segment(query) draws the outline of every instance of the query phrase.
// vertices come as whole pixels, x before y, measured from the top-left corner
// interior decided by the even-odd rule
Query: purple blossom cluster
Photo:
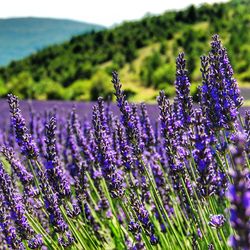
[[[233,71],[229,61],[226,49],[223,47],[218,35],[214,35],[212,39],[211,46],[211,50],[208,56],[201,57],[201,66],[202,78],[203,84],[201,88],[201,99],[200,101],[207,119],[209,123],[210,129],[215,131],[221,128],[234,129],[236,120],[237,119],[238,109],[242,104],[242,96],[241,98],[237,82],[233,76]]]
[[[105,103],[101,96],[93,106],[91,119],[80,117],[74,106],[69,114],[60,115],[55,108],[44,113],[37,113],[30,109],[29,122],[25,121],[20,108],[18,98],[12,94],[8,95],[11,119],[10,128],[1,130],[0,187],[0,249],[127,249],[131,250],[148,249],[230,249],[250,249],[250,177],[249,172],[250,118],[249,111],[245,117],[243,128],[239,128],[242,121],[238,119],[238,110],[243,103],[226,50],[216,34],[212,39],[210,55],[201,57],[202,83],[200,87],[200,105],[194,105],[190,92],[190,84],[184,53],[179,54],[176,61],[176,97],[170,101],[162,90],[157,98],[159,114],[158,121],[152,121],[145,104],[136,105],[128,101],[117,73],[113,72],[112,78],[119,114],[114,113],[109,102]]]
[[[246,159],[245,155],[246,139],[244,134],[237,134],[235,140],[236,147],[232,146],[231,150],[233,159],[234,168],[231,173],[233,184],[231,184],[228,192],[228,196],[230,201],[232,205],[230,210],[231,216],[230,218],[232,226],[237,233],[230,238],[230,245],[235,249],[250,249],[250,177],[249,170],[246,166]]]

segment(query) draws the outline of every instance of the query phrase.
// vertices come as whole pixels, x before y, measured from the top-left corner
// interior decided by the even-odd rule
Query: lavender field
[[[87,102],[65,101],[40,101],[32,100],[28,101],[22,100],[24,101],[20,101],[20,106],[22,110],[22,113],[26,121],[29,122],[31,121],[32,113],[35,113],[42,117],[46,112],[52,112],[56,109],[56,113],[60,116],[67,116],[71,111],[73,107],[79,116],[85,119],[91,119],[92,111],[93,106],[98,102]],[[1,113],[0,127],[9,126],[10,122],[10,117],[8,103],[6,99],[0,99],[0,115]],[[159,114],[160,114],[158,105],[154,104],[146,104],[146,109],[153,126],[159,122]],[[109,108],[115,116],[119,116],[119,109],[115,103],[109,103],[108,106]],[[238,111],[241,116],[244,117],[246,112],[250,108],[246,107],[240,107]],[[198,104],[194,104],[194,108],[198,108]],[[141,104],[135,104],[139,108]],[[244,95],[247,96],[247,94]]]
[[[246,108],[242,108],[243,102],[227,53],[220,40],[218,35],[214,35],[211,42],[210,54],[201,58],[201,69],[202,81],[199,91],[199,103],[194,105],[190,92],[190,85],[184,53],[180,53],[176,60],[175,99],[170,102],[165,92],[160,90],[156,105],[135,104],[129,103],[122,89],[122,85],[117,72],[112,72],[112,81],[116,103],[105,103],[101,96],[96,103],[20,101],[15,95],[9,94],[8,99],[1,101],[1,119],[0,203],[0,249],[123,249],[134,250],[147,249],[152,250],[169,249],[241,249],[250,250],[250,113]]]

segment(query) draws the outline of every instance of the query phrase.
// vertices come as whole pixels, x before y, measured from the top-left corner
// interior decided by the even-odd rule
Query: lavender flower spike
[[[235,235],[232,235],[229,242],[233,249],[243,249],[245,250],[250,249],[250,185],[249,172],[245,164],[244,152],[246,141],[242,134],[238,134],[235,140],[237,144],[237,148],[232,147],[231,151],[235,167],[231,175],[233,179],[233,183],[230,187],[228,194],[228,197],[231,203],[231,210],[230,208],[231,215],[231,219],[230,217],[231,224],[235,231]]]
[[[27,171],[27,170],[22,164],[16,156],[14,152],[13,148],[3,147],[1,151],[4,156],[11,166],[11,167],[17,175],[19,178],[24,187],[24,188],[28,188],[28,187],[32,182],[33,178],[32,174]]]
[[[33,229],[30,225],[27,218],[25,213],[26,213],[24,204],[22,203],[22,199],[21,195],[17,192],[15,190],[12,182],[10,177],[7,173],[3,167],[2,163],[0,161],[0,194],[2,191],[2,197],[0,197],[4,202],[8,208],[10,215],[11,218],[14,222],[17,234],[20,238],[22,240],[28,240],[29,242],[30,243],[39,238],[39,241],[36,241],[36,246],[40,247],[43,243],[43,241],[40,235],[35,234],[35,233]],[[32,247],[33,244],[28,244]]]
[[[92,121],[93,125],[96,144],[96,153],[98,156],[98,162],[104,178],[107,182],[109,190],[113,198],[123,196],[124,192],[124,190],[122,178],[121,174],[118,172],[116,167],[115,162],[114,152],[109,143],[110,139],[106,132],[105,127],[103,127],[101,120],[101,115],[99,114],[103,112],[104,111],[97,108],[99,107],[95,106],[94,105],[93,112],[93,116]],[[101,101],[103,100],[98,100]]]
[[[8,101],[10,109],[11,117],[12,124],[15,130],[16,136],[16,140],[18,144],[21,148],[22,153],[28,157],[28,159],[31,159],[36,160],[38,156],[38,150],[31,136],[28,132],[28,130],[26,126],[25,121],[21,113],[21,111],[19,107],[19,101],[17,97],[9,93],[8,97]]]
[[[218,35],[214,35],[212,39],[211,46],[211,50],[208,57],[201,57],[201,62],[202,66],[201,69],[203,81],[202,80],[201,94],[201,98],[200,102],[204,113],[209,122],[210,129],[214,131],[224,128],[230,130],[234,129],[238,113],[238,109],[242,104],[242,98],[236,81],[233,77],[233,72],[230,64],[228,58],[227,53],[225,49],[222,45]]]
[[[71,195],[70,194],[70,186],[66,178],[57,155],[56,148],[56,139],[55,135],[56,125],[56,120],[53,116],[46,125],[46,137],[45,141],[46,145],[46,157],[47,161],[46,170],[46,174],[48,178],[50,184],[53,188],[54,191],[58,193],[58,195],[62,197]]]
[[[178,119],[181,123],[184,126],[188,126],[191,122],[192,112],[192,98],[190,95],[190,82],[187,75],[186,65],[186,61],[184,57],[184,53],[180,53],[177,58],[176,61],[176,82],[175,80],[176,92],[175,104],[177,111],[177,115]]]

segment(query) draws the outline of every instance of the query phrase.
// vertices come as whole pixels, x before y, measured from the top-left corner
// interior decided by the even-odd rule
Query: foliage
[[[33,90],[36,98],[36,87],[41,82],[48,79],[59,84],[73,94],[70,99],[78,98],[70,89],[75,82],[93,79],[96,74],[103,69],[110,73],[112,70],[127,71],[128,66],[132,70],[126,74],[125,82],[139,86],[145,89],[149,87],[156,89],[162,88],[163,84],[173,85],[173,70],[175,62],[174,56],[180,51],[184,51],[188,59],[187,65],[191,81],[196,83],[200,81],[200,55],[207,53],[206,45],[211,34],[219,33],[228,49],[229,55],[237,76],[241,83],[246,85],[249,81],[250,63],[250,18],[248,10],[248,1],[239,1],[233,0],[229,2],[210,5],[204,4],[199,7],[191,6],[184,10],[167,12],[159,16],[146,16],[141,21],[125,22],[118,26],[105,30],[74,37],[68,42],[46,48],[22,60],[12,62],[8,67],[0,68],[0,77],[4,83],[20,81],[15,79],[23,72],[29,75],[34,85]],[[26,98],[31,95],[25,86],[21,93],[12,87],[8,88],[6,83],[6,89],[2,93],[1,97],[8,91],[15,91],[22,98]],[[89,93],[83,97],[87,100],[93,96]],[[149,50],[150,54],[144,55],[144,50]],[[164,72],[169,70],[167,76],[163,76]],[[91,88],[86,87],[89,92]],[[69,98],[65,94],[65,99]],[[140,95],[139,91],[136,95]]]
[[[104,72],[99,71],[92,79],[92,84],[90,90],[90,99],[96,101],[101,94],[105,100],[107,100],[112,96],[113,92],[113,90],[110,84],[110,79],[108,75]]]

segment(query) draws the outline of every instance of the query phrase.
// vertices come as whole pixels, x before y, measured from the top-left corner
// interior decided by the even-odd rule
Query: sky
[[[167,10],[180,9],[192,4],[198,5],[205,2],[209,3],[220,2],[226,2],[226,0],[1,0],[0,14],[0,18],[33,16],[38,17],[44,17],[63,18],[70,19],[111,26],[115,24],[118,24],[125,20],[133,20],[141,18],[147,13],[156,14],[160,14]]]

